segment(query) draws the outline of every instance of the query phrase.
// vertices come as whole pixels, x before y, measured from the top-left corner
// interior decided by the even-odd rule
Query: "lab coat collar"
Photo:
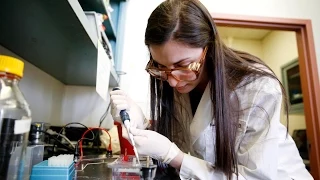
[[[210,83],[208,83],[204,92],[201,98],[200,102],[198,106],[195,114],[191,123],[190,127],[191,145],[193,145],[200,136],[203,131],[211,124],[209,123],[213,123],[212,110],[212,103],[210,95]]]

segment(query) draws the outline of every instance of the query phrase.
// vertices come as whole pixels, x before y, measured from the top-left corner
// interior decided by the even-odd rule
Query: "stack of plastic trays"
[[[58,155],[60,156],[49,158],[49,159],[42,162],[33,166],[30,178],[30,180],[70,180],[74,179],[75,173],[75,169],[73,161],[73,155]]]

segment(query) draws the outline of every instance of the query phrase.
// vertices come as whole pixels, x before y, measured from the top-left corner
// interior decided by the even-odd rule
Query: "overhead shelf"
[[[98,13],[107,15],[109,17],[103,23],[106,29],[105,32],[109,39],[111,40],[115,40],[116,38],[116,33],[114,23],[113,23],[111,14],[109,11],[106,3],[105,0],[79,0],[79,2],[84,11],[94,11]]]
[[[95,86],[96,81],[97,61],[97,56],[96,37],[88,31],[88,22],[82,8],[77,0],[34,0],[30,1],[18,0],[2,0],[0,3],[0,44],[28,61],[65,84],[70,85],[84,85]],[[117,85],[119,79],[114,69],[110,76],[110,81]]]

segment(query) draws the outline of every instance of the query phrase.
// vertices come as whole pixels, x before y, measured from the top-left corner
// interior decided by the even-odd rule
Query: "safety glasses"
[[[172,69],[164,68],[159,68],[155,61],[151,59],[148,63],[145,69],[149,74],[158,79],[162,81],[164,81],[168,80],[168,76],[173,76],[176,80],[181,81],[193,81],[197,79],[200,72],[199,72],[206,56],[207,51],[207,47],[206,46],[203,52],[199,61],[190,63],[188,66],[184,67],[180,67]]]

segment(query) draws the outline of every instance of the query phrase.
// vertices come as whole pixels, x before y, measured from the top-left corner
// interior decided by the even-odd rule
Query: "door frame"
[[[256,16],[234,15],[227,14],[211,13],[216,25],[222,26],[263,29],[295,31],[297,40],[299,60],[300,74],[303,97],[306,123],[307,135],[311,145],[310,152],[310,167],[312,176],[316,179],[320,179],[320,93],[316,91],[320,90],[317,64],[311,20],[307,19],[292,19],[282,18],[260,17]]]

